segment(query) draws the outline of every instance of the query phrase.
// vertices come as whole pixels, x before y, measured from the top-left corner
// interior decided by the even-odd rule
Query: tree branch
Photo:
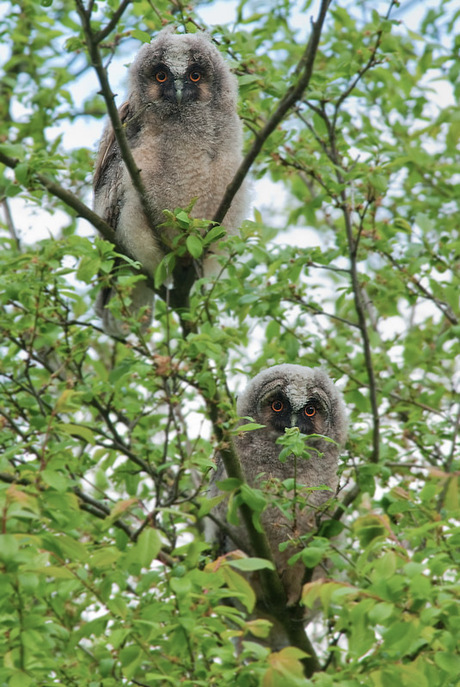
[[[32,172],[34,178],[52,195],[60,199],[69,207],[74,210],[77,215],[85,219],[89,222],[100,232],[104,239],[114,244],[118,248],[116,235],[111,226],[85,204],[73,193],[55,182],[47,176],[37,172]],[[14,170],[20,161],[7,155],[0,151],[0,163]]]
[[[93,31],[90,18],[91,12],[85,10],[82,0],[75,0],[78,14],[79,14],[91,63],[96,72],[101,88],[101,93],[105,101],[109,116],[124,164],[125,164],[132,183],[138,194],[144,214],[153,231],[152,214],[147,195],[141,176],[141,172],[136,163],[126,137],[125,132],[115,101],[115,95],[111,90],[106,69],[103,64],[98,39],[98,34]]]
[[[261,151],[266,141],[283,119],[288,112],[302,96],[309,84],[313,71],[313,67],[326,14],[331,0],[322,0],[318,15],[317,20],[312,22],[312,28],[309,40],[305,51],[295,70],[296,75],[300,74],[296,83],[290,87],[262,129],[257,133],[252,145],[239,167],[232,181],[228,186],[220,204],[212,220],[217,223],[222,222],[235,196],[252,165]]]
[[[97,44],[101,43],[116,27],[123,14],[127,8],[132,2],[134,0],[123,0],[116,11],[113,14],[106,26],[94,35],[94,39]]]

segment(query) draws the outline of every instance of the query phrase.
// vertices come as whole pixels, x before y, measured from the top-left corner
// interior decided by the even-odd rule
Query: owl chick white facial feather
[[[278,545],[316,530],[316,520],[326,501],[335,495],[338,483],[338,456],[346,438],[347,420],[341,393],[323,370],[292,364],[282,364],[264,370],[253,379],[237,401],[237,412],[240,417],[252,417],[256,423],[264,424],[264,428],[239,433],[234,442],[248,484],[264,490],[263,481],[270,480],[282,481],[295,477],[298,491],[304,487],[328,487],[308,492],[307,503],[295,509],[295,519],[289,519],[272,501],[262,513],[261,519],[277,569],[286,592],[288,606],[295,604],[300,597],[305,567],[300,560],[291,566],[287,561],[300,549],[291,545],[281,552]],[[315,436],[308,440],[309,454],[309,458],[296,458],[292,455],[283,462],[278,458],[283,447],[275,441],[285,434],[285,428],[298,427],[301,433],[308,435],[316,434],[331,438],[335,444]],[[206,527],[208,540],[218,540],[224,553],[237,548],[231,538],[207,523]],[[229,531],[249,555],[254,555],[244,526],[228,524]],[[217,468],[211,479],[210,496],[218,495],[217,482],[225,478],[225,467],[219,458]],[[227,501],[221,501],[213,512],[221,521],[226,521]]]
[[[234,177],[242,158],[242,125],[237,113],[237,81],[220,53],[205,34],[176,34],[165,28],[152,43],[142,46],[129,71],[129,92],[127,100],[118,111],[124,125],[127,139],[147,194],[154,225],[153,231],[144,214],[140,201],[121,156],[111,124],[107,125],[100,144],[94,175],[94,210],[112,226],[122,247],[128,256],[139,261],[152,275],[165,254],[160,239],[170,242],[172,230],[159,227],[166,220],[163,211],[186,207],[196,198],[191,216],[212,220],[228,185]],[[106,306],[115,294],[114,288],[105,288],[101,292],[96,308],[103,320],[106,331],[117,336],[125,336],[127,331],[123,324],[115,319]],[[235,232],[244,218],[247,206],[247,188],[243,183],[222,223],[229,233]],[[154,295],[144,281],[134,287],[130,311],[134,312],[146,305],[152,308]],[[151,320],[147,319],[143,326],[148,326]],[[210,272],[204,264],[205,274]]]

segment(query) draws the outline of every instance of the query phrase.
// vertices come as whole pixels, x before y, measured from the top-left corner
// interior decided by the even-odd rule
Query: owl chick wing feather
[[[119,191],[121,172],[120,164],[121,156],[113,127],[110,123],[106,128],[102,137],[95,166],[93,181],[93,186],[95,197],[95,207],[99,208],[101,216],[115,229],[117,224],[114,220],[116,216],[117,199]],[[129,100],[121,105],[118,111],[121,123],[125,124],[127,120],[131,117]],[[102,204],[99,197],[104,192],[104,201]]]
[[[124,203],[126,189],[123,183],[123,166],[120,151],[113,127],[109,122],[102,137],[96,162],[93,180],[94,198],[94,206],[97,213],[110,224],[120,239],[118,227],[122,207]],[[117,291],[115,286],[103,286],[99,292],[95,307],[96,313],[102,320],[106,331],[113,336],[120,337],[126,336],[128,330],[118,318],[113,316],[107,307]],[[153,298],[151,290],[144,283],[140,282],[135,285],[131,294],[131,304],[126,310],[126,315],[132,310],[137,310],[144,306],[148,307],[151,313]],[[126,127],[133,118],[133,114],[129,101],[125,101],[118,110],[121,123]],[[115,276],[122,265],[122,261],[119,257],[115,260],[111,274],[115,283]],[[149,325],[151,321],[151,315],[147,312],[144,322],[144,327]]]

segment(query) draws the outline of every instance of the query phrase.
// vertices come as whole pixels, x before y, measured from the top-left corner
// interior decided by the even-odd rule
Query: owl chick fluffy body
[[[264,489],[262,482],[269,480],[282,481],[295,476],[299,492],[302,487],[328,487],[309,492],[306,506],[296,509],[295,521],[286,517],[273,501],[262,513],[261,519],[279,575],[284,586],[288,605],[296,604],[300,596],[305,567],[301,561],[289,566],[288,561],[299,549],[289,546],[283,551],[279,551],[279,545],[316,529],[317,516],[324,507],[325,502],[335,495],[338,483],[337,473],[339,452],[346,439],[347,421],[341,393],[322,369],[290,364],[283,364],[266,369],[257,375],[238,399],[237,414],[241,417],[251,417],[265,428],[242,432],[234,441],[247,482],[252,486]],[[313,436],[307,443],[312,449],[308,459],[291,456],[284,462],[280,462],[279,455],[283,447],[275,442],[290,427],[297,427],[305,435],[319,434],[331,438],[333,442]],[[249,555],[253,554],[245,527],[228,524],[229,531]],[[207,539],[218,539],[224,552],[235,548],[234,542],[213,527],[208,526]],[[219,458],[210,489],[210,497],[218,494],[217,482],[225,478],[225,468]],[[223,501],[213,511],[222,521],[226,520],[227,501]]]
[[[108,125],[102,137],[94,177],[94,208],[114,229],[121,246],[130,257],[139,261],[152,275],[165,254],[162,242],[169,243],[173,237],[173,230],[158,226],[165,222],[164,211],[187,207],[196,197],[192,217],[212,219],[226,190],[242,159],[242,126],[237,113],[237,81],[217,49],[204,34],[176,34],[165,28],[152,43],[142,47],[129,70],[129,96],[119,111],[134,160],[140,170],[146,193],[153,225],[149,224],[118,147],[112,127]],[[234,232],[243,220],[247,206],[247,191],[243,183],[222,222],[229,233]],[[122,325],[114,319],[106,305],[115,294],[112,288],[102,289],[97,309],[108,332],[119,336],[126,333]],[[152,306],[153,294],[144,281],[134,287],[131,310],[135,311],[144,305]],[[209,266],[204,264],[205,274],[210,272]]]

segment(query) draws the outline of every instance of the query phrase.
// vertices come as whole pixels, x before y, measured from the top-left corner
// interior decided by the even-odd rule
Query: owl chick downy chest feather
[[[225,145],[224,139],[225,129],[215,134],[207,117],[202,115],[199,122],[195,122],[190,115],[171,120],[166,124],[147,127],[143,146],[132,151],[140,169],[144,184],[153,206],[160,213],[155,219],[156,223],[164,221],[163,209],[172,210],[178,207],[186,207],[196,198],[191,216],[211,219],[217,209],[222,196],[238,167],[240,156]]]
[[[241,128],[237,115],[217,128],[214,116],[210,117],[206,110],[196,108],[195,112],[170,119],[166,122],[155,116],[145,123],[139,144],[132,146],[133,157],[140,171],[152,211],[154,224],[158,226],[165,222],[164,210],[173,211],[177,208],[186,208],[194,201],[191,216],[199,218],[212,219],[227,188],[239,166],[241,159],[240,145],[236,146],[229,143],[241,138]],[[131,255],[153,271],[160,256],[155,239],[152,235],[141,207],[140,200],[135,193],[126,170],[124,184],[133,191],[126,195],[126,201],[120,217],[119,231],[124,243]],[[228,231],[237,228],[241,222],[246,205],[246,189],[242,187],[223,221]],[[166,229],[160,229],[160,235],[171,238],[172,233]]]

